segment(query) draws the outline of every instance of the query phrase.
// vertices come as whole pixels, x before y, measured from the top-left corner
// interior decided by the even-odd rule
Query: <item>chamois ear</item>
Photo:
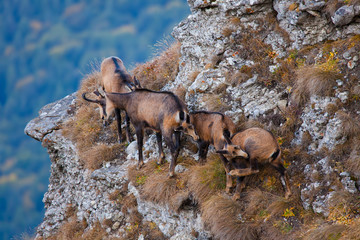
[[[140,83],[138,79],[137,80],[136,76],[134,76],[134,81],[136,90],[137,89],[141,89],[142,88]]]
[[[134,84],[127,81],[125,82],[126,86],[125,86],[130,92],[135,90],[136,88],[136,86]]]
[[[229,151],[227,150],[217,150],[216,153],[221,154],[229,154]]]
[[[98,90],[95,90],[93,93],[97,96],[101,96],[101,95]]]

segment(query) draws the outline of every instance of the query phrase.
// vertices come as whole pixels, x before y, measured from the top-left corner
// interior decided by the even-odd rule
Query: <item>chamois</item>
[[[112,56],[104,59],[101,64],[101,78],[100,87],[99,91],[94,92],[98,97],[100,99],[104,97],[98,92],[101,91],[121,93],[125,93],[133,90],[136,88],[141,88],[140,84],[134,76],[134,80],[127,71],[121,59],[117,57]],[[121,117],[119,109],[115,109],[111,112],[106,114],[111,115],[115,112],[115,116],[117,121],[119,142],[122,142],[121,125]],[[126,113],[126,133],[127,141],[130,142],[132,141],[130,131],[130,122],[129,118]],[[104,116],[104,103],[102,100],[102,107],[99,103],[100,115],[101,119],[103,119],[103,124],[106,125],[107,121]],[[91,102],[94,102],[88,99],[84,93],[83,96],[84,100]]]
[[[193,126],[190,122],[190,117],[187,108],[176,95],[170,92],[157,92],[146,89],[136,89],[135,91],[123,94],[117,93],[105,93],[106,105],[105,116],[115,108],[121,109],[126,111],[130,118],[131,122],[135,128],[137,138],[138,150],[139,154],[138,159],[138,169],[144,164],[142,151],[144,130],[145,128],[149,128],[155,131],[159,150],[159,157],[158,164],[162,164],[164,158],[164,154],[162,148],[162,136],[163,136],[168,147],[170,148],[172,156],[169,172],[170,177],[174,176],[175,167],[180,148],[180,131],[192,136],[195,141],[198,139]],[[173,140],[173,135],[175,138],[175,143]]]
[[[230,138],[235,132],[235,125],[230,118],[221,113],[217,112],[197,111],[190,114],[191,123],[194,125],[195,130],[199,137],[199,140],[197,141],[199,149],[199,161],[201,164],[205,164],[209,145],[213,144],[216,150],[227,149],[228,145],[232,145]],[[247,154],[242,151],[239,146],[233,146],[232,149],[237,151],[236,155],[240,155],[247,158]]]
[[[258,164],[271,164],[280,174],[280,179],[285,191],[285,198],[291,197],[291,191],[289,183],[289,178],[281,159],[281,150],[274,136],[270,132],[260,128],[250,128],[235,134],[231,139],[232,143],[239,146],[248,154],[248,158],[245,158],[232,153],[227,150],[220,150],[219,153],[228,154],[233,157],[230,161],[230,163],[234,169],[229,172],[229,175],[238,177],[237,178],[236,188],[233,199],[239,199],[241,192],[245,186],[244,177],[259,172]],[[231,182],[226,184],[228,186],[232,186],[232,179],[230,178]],[[228,192],[230,189],[226,188]]]

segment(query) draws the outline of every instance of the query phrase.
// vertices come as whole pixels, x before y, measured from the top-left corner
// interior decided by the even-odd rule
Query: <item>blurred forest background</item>
[[[189,14],[189,8],[185,0],[89,0],[85,1],[73,0],[2,0],[0,4],[0,166],[0,239],[19,239],[31,235],[42,220],[44,212],[42,198],[47,189],[50,167],[50,161],[45,149],[37,142],[24,134],[24,130],[26,123],[37,116],[40,108],[77,90],[82,77],[92,71],[94,66],[97,67],[103,58],[113,55],[119,56],[130,71],[137,63],[144,62],[154,56],[154,45],[169,36],[174,26]]]

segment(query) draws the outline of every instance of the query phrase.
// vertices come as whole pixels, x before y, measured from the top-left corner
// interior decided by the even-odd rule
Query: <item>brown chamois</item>
[[[219,153],[228,154],[233,158],[230,160],[230,164],[234,169],[229,172],[229,175],[237,177],[236,189],[233,198],[239,200],[241,192],[245,186],[244,177],[259,172],[258,164],[271,164],[280,174],[280,179],[285,191],[285,198],[291,197],[291,191],[289,183],[289,178],[281,158],[281,150],[276,139],[270,132],[260,128],[251,128],[235,134],[231,139],[232,143],[242,148],[248,155],[248,159],[229,152],[229,149],[218,151]],[[230,182],[226,182],[226,190],[229,192],[232,185],[232,180],[230,177]]]
[[[99,93],[104,91],[109,92],[124,93],[129,92],[137,88],[141,88],[140,84],[134,76],[134,80],[126,69],[121,59],[117,57],[112,56],[104,59],[101,64],[101,78],[100,87],[99,91],[94,92],[98,97],[100,99],[104,97]],[[114,111],[117,122],[118,130],[118,136],[119,142],[123,142],[121,131],[121,117],[119,109],[114,109],[112,112],[108,113],[107,112],[108,116],[112,115]],[[130,131],[130,121],[126,113],[126,133],[127,141],[130,142],[132,141]],[[103,106],[99,104],[100,116],[103,120],[103,124],[107,126],[107,121],[104,116],[104,101],[102,101]],[[83,94],[84,100],[91,102],[95,102],[87,98],[85,94]]]
[[[230,139],[231,135],[235,133],[235,125],[231,119],[222,113],[216,112],[201,111],[197,111],[190,114],[190,119],[192,124],[194,125],[195,131],[198,134],[199,138],[197,142],[199,150],[199,161],[201,164],[205,164],[209,145],[213,144],[216,150],[228,149],[227,146],[232,144]],[[241,150],[239,146],[233,146],[231,150],[238,151],[234,154],[239,155],[247,158],[247,154]]]
[[[159,157],[158,164],[162,163],[164,159],[164,155],[162,147],[162,136],[164,136],[165,141],[171,152],[172,156],[169,172],[170,177],[174,176],[175,167],[180,148],[180,131],[192,136],[195,141],[198,139],[193,126],[190,122],[190,117],[187,109],[184,103],[174,94],[170,92],[158,92],[145,89],[136,89],[135,91],[123,94],[117,93],[105,93],[106,103],[106,109],[105,113],[110,112],[115,108],[126,111],[129,117],[131,122],[135,128],[137,139],[139,156],[138,169],[143,165],[143,155],[142,151],[143,141],[144,129],[148,128],[154,130],[156,134],[159,151]]]

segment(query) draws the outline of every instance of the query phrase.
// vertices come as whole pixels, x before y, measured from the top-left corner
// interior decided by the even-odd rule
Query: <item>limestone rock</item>
[[[335,26],[342,26],[350,23],[354,17],[355,16],[354,7],[351,5],[347,5],[340,7],[334,14],[331,18],[331,19]]]

